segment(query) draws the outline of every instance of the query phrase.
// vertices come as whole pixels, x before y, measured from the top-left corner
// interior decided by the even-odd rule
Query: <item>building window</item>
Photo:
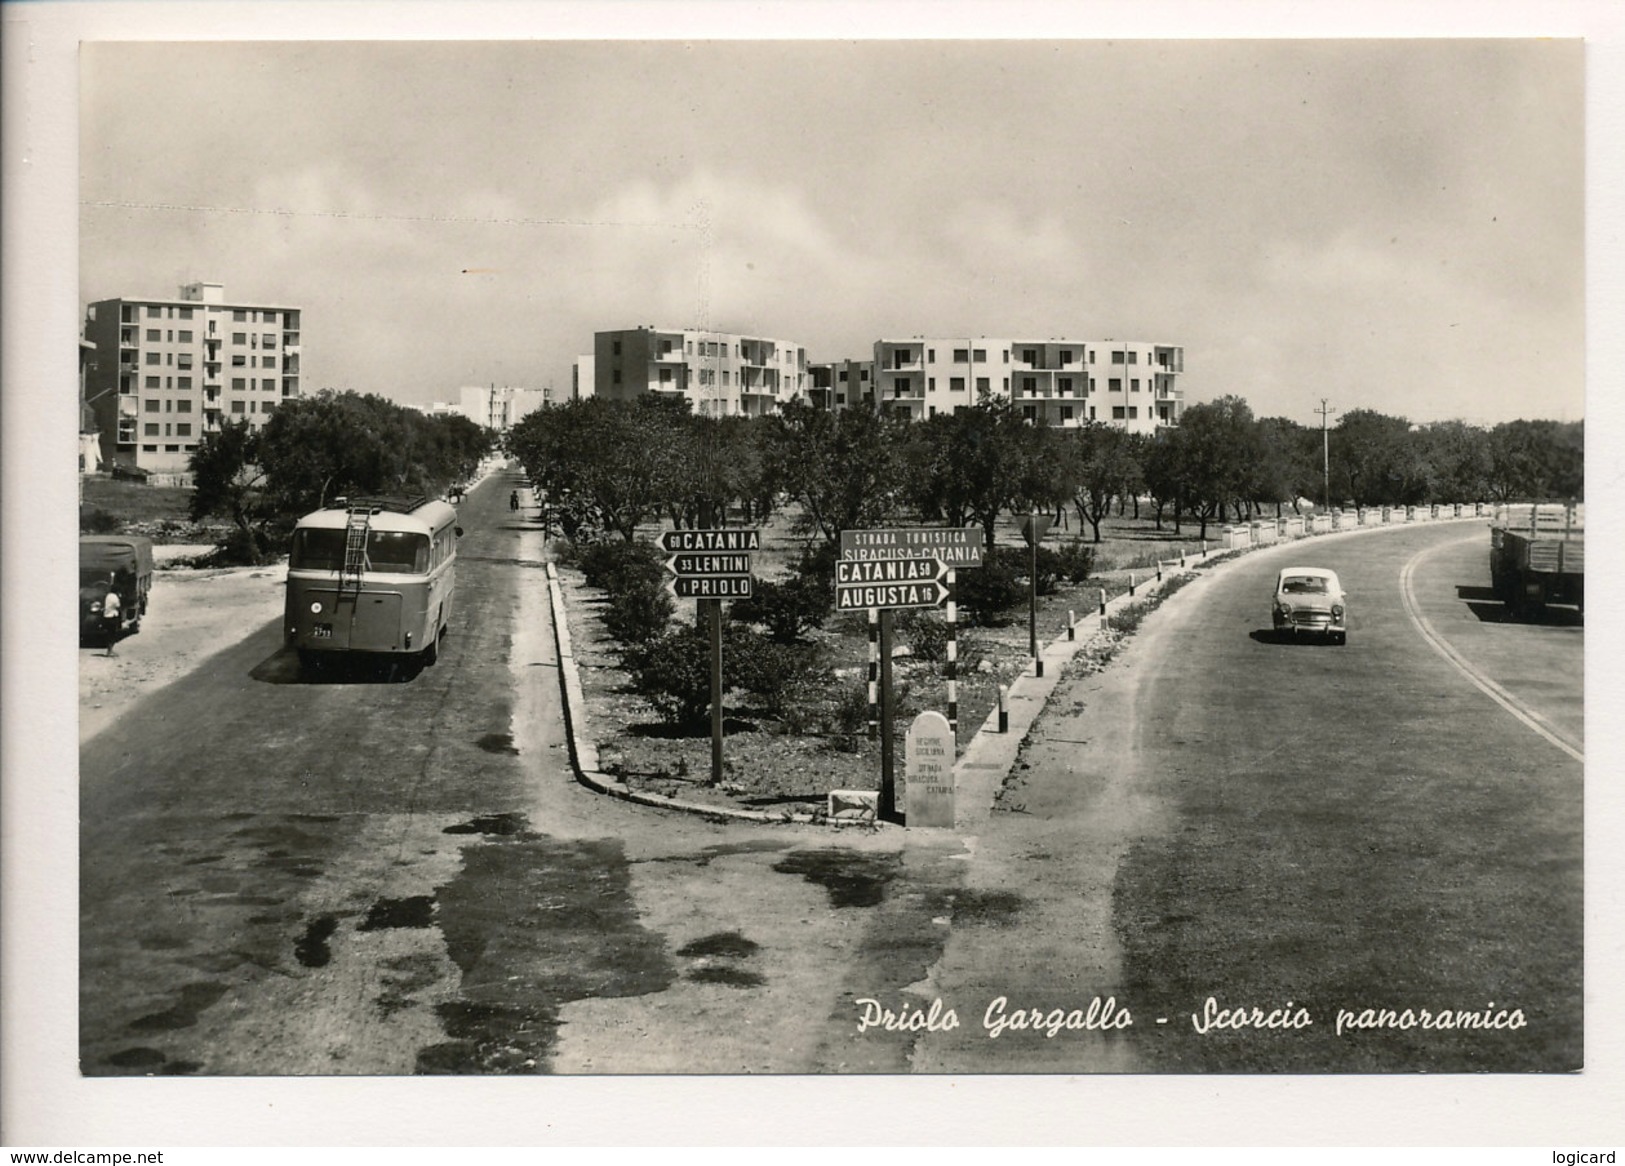
[[[161,383],[161,377],[154,375],[150,375],[145,378],[145,387],[149,389],[156,389],[160,387]]]
[[[153,422],[146,422],[143,427],[143,436],[160,436],[160,427],[159,423]]]
[[[662,384],[670,384],[672,381],[672,370],[668,368],[661,368],[659,371],[659,382]]]
[[[177,379],[177,388],[183,390],[189,390],[193,388],[193,379],[189,376],[179,376]],[[180,402],[184,406],[189,406],[190,402]],[[186,411],[184,408],[180,411]]]
[[[973,361],[980,363],[986,362],[986,349],[977,348],[973,350]]]
[[[1036,350],[1030,349],[1024,349],[1022,356],[1023,362],[1031,366],[1035,366],[1038,362],[1038,358]]]
[[[1096,406],[1089,406],[1089,419],[1092,421],[1097,419],[1096,414]]]
[[[194,340],[194,333],[190,330],[181,330],[178,334],[180,342],[185,343],[192,343]]]
[[[154,398],[146,400],[144,404],[145,411],[149,413],[157,413],[162,411],[160,401]]]
[[[1138,353],[1132,350],[1127,353],[1127,363],[1136,365]]]
[[[1037,420],[1037,407],[1032,405],[1023,406],[1023,418],[1027,421],[1032,422]]]
[[[1122,392],[1122,378],[1109,378],[1108,385],[1109,392]]]
[[[1111,354],[1111,363],[1119,365],[1125,363],[1125,353],[1121,350],[1114,350]]]
[[[934,364],[936,359],[934,349],[927,349],[927,361]]]
[[[276,338],[274,334],[264,334],[262,337],[263,346],[268,348],[275,347],[276,343]]]
[[[161,363],[160,354],[155,352],[149,352],[144,355],[146,356],[145,363],[148,365],[158,365]]]
[[[191,427],[190,423],[177,423],[175,427],[175,436],[184,437],[191,436]]]
[[[988,377],[978,377],[976,380],[976,389],[978,393],[983,394],[990,392],[990,382]]]
[[[260,404],[260,410],[261,414],[273,412],[276,403],[273,401],[262,401]]]
[[[1137,419],[1137,407],[1131,405],[1128,409],[1128,419]]]
[[[247,334],[242,332],[233,332],[231,343],[238,345],[243,345],[247,343]]]
[[[147,305],[147,315],[149,319],[155,319],[162,318],[162,308],[155,305]]]
[[[234,414],[242,414],[246,412],[245,402],[239,399],[231,401],[230,413]]]
[[[233,354],[231,360],[232,367],[246,367],[246,356],[242,354]]]
[[[189,369],[193,367],[193,361],[192,354],[188,353],[182,353],[177,355],[176,366],[185,369]]]
[[[180,318],[185,319],[192,319],[193,317],[194,309],[190,307],[181,307],[179,311]]]
[[[160,342],[162,337],[161,330],[154,328],[146,329],[146,340],[149,342]]]
[[[969,349],[955,349],[953,358],[956,363],[967,363],[969,359]]]
[[[277,367],[277,360],[275,356],[262,356],[260,364],[264,368],[268,368],[273,369]]]
[[[935,378],[931,377],[927,379],[927,391],[932,392],[936,391]]]
[[[1010,389],[1010,377],[1004,377],[1002,383],[1002,388],[1005,393],[1008,394]]]
[[[611,375],[611,383],[615,385],[620,385],[622,382],[621,370],[617,369],[613,369]]]
[[[1002,350],[1002,357],[1003,363],[1008,364],[1010,360],[1010,354],[1009,350]]]
[[[179,452],[180,448],[178,444],[166,444],[164,448],[166,452]]]
[[[233,318],[234,322],[246,322],[247,318],[247,314],[246,310],[233,310]]]
[[[1073,354],[1071,350],[1063,349],[1060,353],[1060,363],[1064,365],[1072,363],[1073,358]]]
[[[1028,377],[1022,378],[1022,388],[1030,395],[1037,396],[1037,383],[1036,378]]]
[[[1062,406],[1060,412],[1062,421],[1069,421],[1073,419],[1074,415],[1074,411],[1072,406]]]
[[[966,386],[965,377],[950,377],[949,388],[951,392],[963,392]]]
[[[148,453],[155,453],[159,450],[156,444],[144,444],[142,447],[142,451]]]
[[[1140,392],[1140,381],[1137,377],[1130,380],[1130,391],[1135,392]]]
[[[1125,419],[1125,408],[1122,406],[1113,406],[1112,411],[1112,416],[1114,420],[1121,420]]]
[[[232,378],[230,387],[234,390],[244,390],[246,387],[246,380],[243,378]]]

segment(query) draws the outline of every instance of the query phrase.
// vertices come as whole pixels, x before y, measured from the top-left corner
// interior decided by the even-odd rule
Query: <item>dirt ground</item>
[[[163,566],[164,562],[207,551],[206,547],[158,547],[159,565],[140,633],[121,640],[110,655],[100,648],[79,647],[79,739],[82,745],[109,726],[142,697],[190,672],[205,658],[236,643],[282,614],[286,564],[263,567],[208,570]]]
[[[746,694],[735,692],[726,705],[723,784],[711,787],[710,733],[680,733],[662,724],[653,707],[630,689],[617,645],[603,628],[604,593],[586,586],[579,571],[563,566],[559,571],[588,709],[587,723],[605,768],[639,791],[740,808],[820,813],[833,789],[874,790],[880,785],[880,745],[861,729],[856,734],[831,731],[829,708],[799,709],[795,717],[775,717],[749,707]],[[1080,637],[1095,629],[1102,589],[1110,599],[1155,575],[1155,561],[1200,554],[1192,525],[1176,537],[1170,527],[1158,532],[1148,517],[1108,520],[1096,553],[1097,573],[1080,585],[1062,584],[1037,604],[1037,635],[1042,646],[1064,635],[1069,616],[1078,620]],[[958,743],[963,749],[996,706],[1000,689],[1031,666],[1027,604],[1022,602],[989,627],[962,623],[958,635]],[[904,785],[902,736],[914,715],[927,709],[948,713],[946,667],[912,657],[907,621],[900,619],[894,646],[896,773],[900,794]],[[835,672],[837,690],[823,695],[826,706],[862,686],[867,673],[867,626],[861,615],[835,615],[806,637],[822,646]],[[789,519],[780,512],[762,527],[765,551],[754,558],[757,578],[783,577],[804,540],[791,536]],[[1073,515],[1067,528],[1057,528],[1045,539],[1048,546],[1081,537]],[[1004,547],[1021,541],[1013,523],[1001,520],[996,541]],[[693,620],[694,606],[682,600],[675,620]],[[652,524],[639,535],[653,542],[661,528]]]

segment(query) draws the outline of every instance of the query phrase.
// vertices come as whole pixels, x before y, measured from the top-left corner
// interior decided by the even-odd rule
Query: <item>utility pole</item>
[[[1325,509],[1329,512],[1331,508],[1329,498],[1329,438],[1328,421],[1329,415],[1339,410],[1328,407],[1328,399],[1322,397],[1320,408],[1314,411],[1320,415],[1322,422],[1323,446],[1323,501]]]

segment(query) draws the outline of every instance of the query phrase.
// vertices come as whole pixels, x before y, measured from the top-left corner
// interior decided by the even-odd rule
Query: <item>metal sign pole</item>
[[[1036,510],[1029,517],[1028,535],[1030,547],[1029,637],[1030,643],[1030,652],[1034,661],[1036,677],[1043,677],[1043,663],[1039,653],[1036,625],[1037,571],[1037,554],[1039,534]]]
[[[700,602],[710,604],[711,659],[712,748],[711,753],[711,785],[718,785],[722,782],[723,762],[723,696],[722,673],[722,602],[719,598]]]
[[[879,614],[880,648],[880,693],[881,783],[879,803],[879,816],[881,820],[896,821],[893,724],[894,706],[892,683],[892,650],[893,610],[882,607]]]

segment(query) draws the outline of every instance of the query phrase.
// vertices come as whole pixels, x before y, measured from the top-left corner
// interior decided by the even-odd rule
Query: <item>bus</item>
[[[340,499],[332,506],[307,515],[298,521],[291,540],[285,604],[285,639],[296,651],[302,670],[352,654],[414,657],[426,665],[435,663],[453,606],[457,539],[462,535],[455,509],[444,501],[425,497]]]

